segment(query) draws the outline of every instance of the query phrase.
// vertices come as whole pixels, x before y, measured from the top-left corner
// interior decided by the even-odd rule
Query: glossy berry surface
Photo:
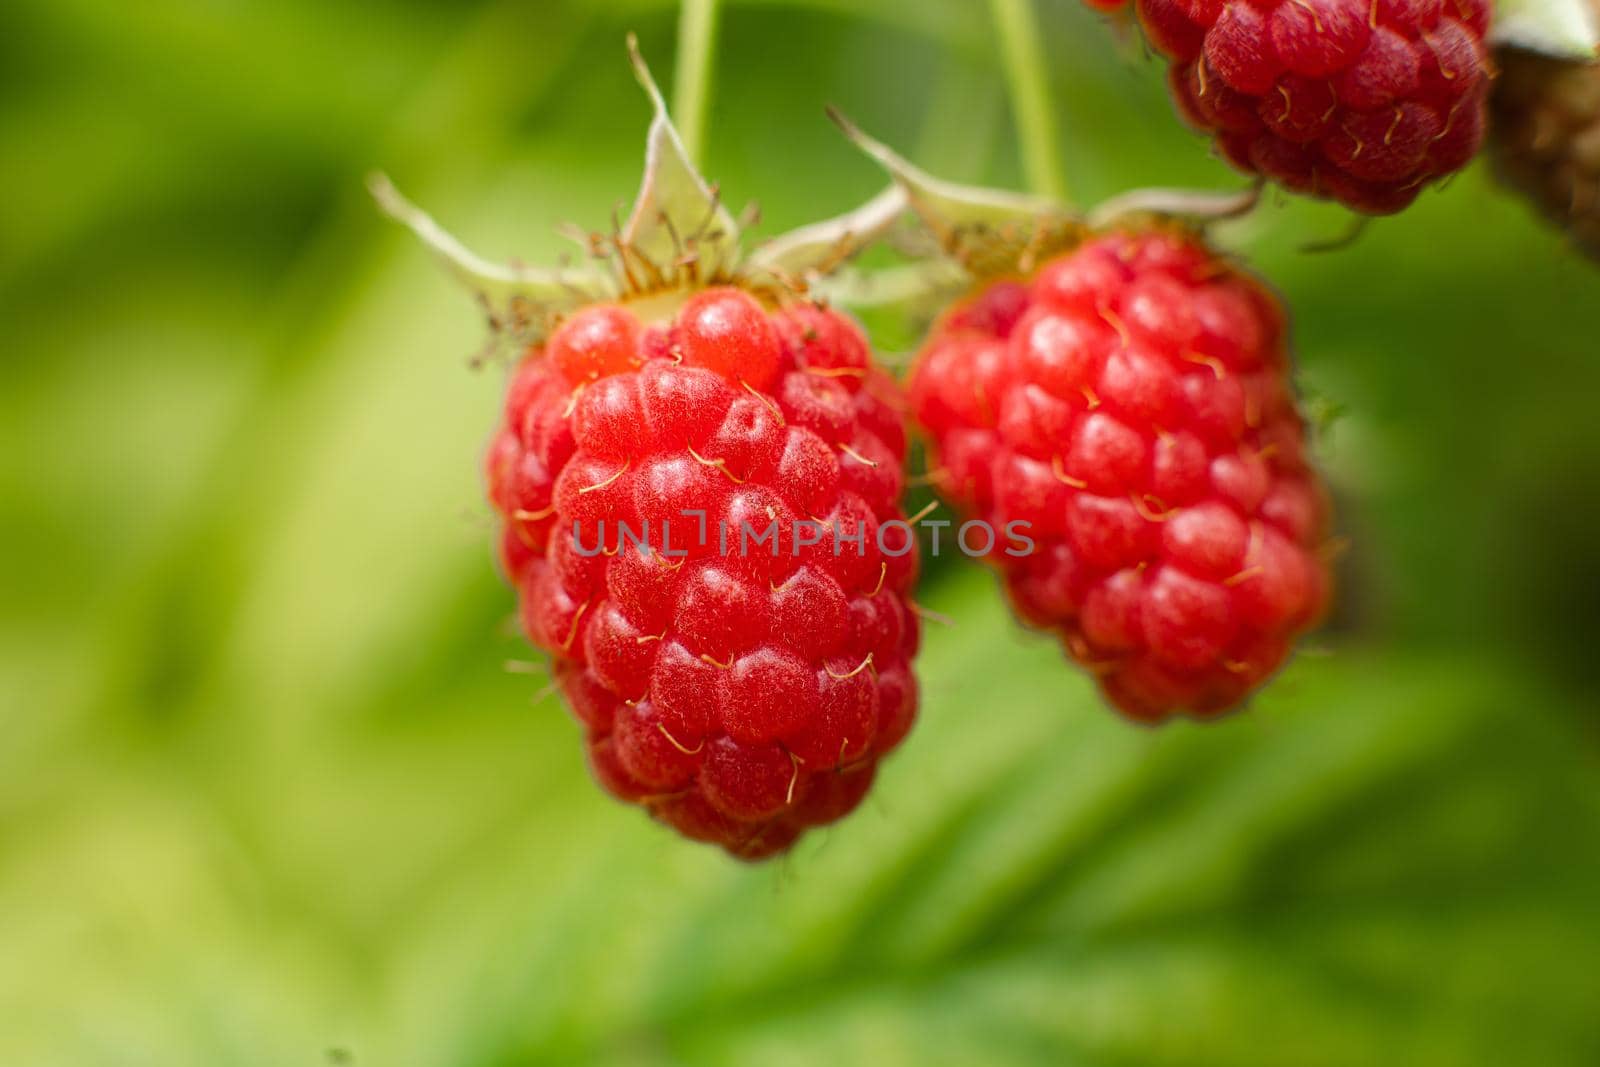
[[[910,386],[914,411],[930,439],[935,484],[960,510],[997,528],[1024,521],[1034,545],[1029,554],[990,553],[1024,622],[1057,632],[1070,656],[1094,673],[1108,698],[1130,717],[1154,722],[1185,710],[1203,716],[1233,708],[1280,666],[1296,637],[1322,615],[1328,596],[1328,573],[1319,553],[1328,523],[1324,493],[1304,454],[1303,428],[1288,385],[1283,318],[1274,297],[1187,236],[1152,233],[1100,237],[1046,264],[1030,281],[995,281],[945,315],[918,359]]]
[[[552,655],[556,681],[580,726],[593,774],[605,789],[681,832],[750,860],[782,852],[806,829],[848,814],[868,790],[878,761],[906,736],[916,709],[916,686],[910,668],[919,626],[908,605],[918,557],[908,528],[879,528],[898,519],[906,443],[891,383],[872,367],[860,328],[832,310],[798,302],[771,312],[742,290],[713,288],[690,297],[667,324],[646,325],[626,306],[592,306],[571,316],[516,369],[486,462],[489,497],[503,520],[502,564],[519,591],[527,637]]]
[[[1463,168],[1479,150],[1483,137],[1489,66],[1483,40],[1490,20],[1487,0],[1137,0],[1138,17],[1151,44],[1171,61],[1168,80],[1178,109],[1198,129],[1214,134],[1221,153],[1240,170],[1268,177],[1299,193],[1334,199],[1364,214],[1389,214],[1408,206],[1426,184]]]

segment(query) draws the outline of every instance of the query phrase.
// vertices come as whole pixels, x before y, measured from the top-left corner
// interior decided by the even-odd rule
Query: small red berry
[[[1489,63],[1484,41],[1490,10],[1483,0],[1416,3],[1396,0],[1137,0],[1138,15],[1151,44],[1173,63],[1169,80],[1177,109],[1195,127],[1215,135],[1220,152],[1238,169],[1267,176],[1298,192],[1338,200],[1355,210],[1371,214],[1394,213],[1409,204],[1425,185],[1465,167],[1482,143]]]
[[[504,418],[485,459],[490,500],[505,522],[502,562],[521,595],[521,616],[530,639],[551,653],[558,685],[583,730],[594,776],[606,790],[697,840],[716,843],[743,859],[761,859],[788,848],[804,829],[839,819],[860,802],[878,761],[906,735],[917,702],[909,669],[919,632],[908,602],[916,558],[889,554],[874,535],[881,524],[899,519],[906,439],[895,412],[892,382],[869,366],[867,342],[854,322],[831,310],[802,302],[770,311],[742,289],[716,287],[687,297],[671,323],[643,325],[627,304],[594,305],[575,312],[521,362],[509,386]],[[797,521],[824,527],[816,544],[796,535]],[[831,522],[846,530],[836,555]]]
[[[1318,552],[1326,534],[1327,510],[1321,483],[1304,458],[1303,429],[1288,383],[1282,314],[1270,293],[1186,235],[1149,232],[1101,236],[1045,264],[1028,282],[993,282],[943,316],[920,355],[910,384],[914,411],[931,440],[938,488],[963,511],[999,530],[1023,522],[1033,550],[989,551],[1023,620],[1058,633],[1070,655],[1094,672],[1107,696],[1132,718],[1156,722],[1184,710],[1203,716],[1234,707],[1281,665],[1294,639],[1322,615],[1329,593],[1328,571]]]
[[[691,162],[635,40],[629,36],[633,72],[654,108],[639,195],[626,222],[589,241],[593,262],[552,268],[498,265],[471,253],[379,174],[368,185],[382,210],[411,229],[475,294],[497,335],[522,349],[484,465],[488,499],[504,523],[498,547],[527,637],[551,656],[551,674],[582,729],[592,773],[604,789],[693,839],[714,842],[740,858],[760,859],[786,850],[806,828],[838,820],[861,800],[880,759],[902,741],[914,718],[917,692],[909,667],[920,637],[909,599],[917,571],[915,538],[881,536],[907,524],[899,507],[907,443],[895,383],[870,365],[867,340],[851,319],[802,298],[801,280],[826,276],[896,224],[907,203],[898,186],[850,212],[745,250],[734,218]]]

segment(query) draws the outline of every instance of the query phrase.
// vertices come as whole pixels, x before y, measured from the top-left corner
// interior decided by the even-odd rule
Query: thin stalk
[[[1031,0],[991,0],[990,6],[1001,49],[1003,65],[1009,90],[1026,182],[1031,192],[1063,202],[1067,199],[1067,186],[1061,169],[1056,119],[1053,111],[1041,35]]]
[[[711,98],[717,19],[717,0],[682,0],[678,26],[677,60],[675,71],[673,101],[674,118],[691,162],[698,167],[701,162],[701,154]]]

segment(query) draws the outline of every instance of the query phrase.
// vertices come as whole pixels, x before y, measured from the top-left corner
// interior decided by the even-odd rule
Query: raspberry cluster
[[[1173,62],[1168,75],[1176,106],[1195,127],[1214,134],[1223,156],[1243,171],[1264,175],[1298,192],[1335,199],[1360,212],[1385,215],[1407,207],[1427,183],[1461,169],[1474,157],[1482,141],[1489,64],[1483,41],[1490,19],[1489,0],[1137,0],[1137,13],[1150,43]]]
[[[1030,524],[1036,550],[1022,557],[991,553],[1023,620],[1058,633],[1071,656],[1095,674],[1108,697],[1130,717],[1153,722],[1185,709],[1202,716],[1234,707],[1282,663],[1295,636],[1320,617],[1328,596],[1328,571],[1318,552],[1328,524],[1325,495],[1304,454],[1303,428],[1287,380],[1283,315],[1263,286],[1236,272],[1186,233],[1149,232],[1101,236],[1044,265],[1029,281],[994,281],[945,314],[920,355],[910,383],[913,408],[934,445],[934,480],[948,500],[998,529],[1019,519]]]
[[[916,709],[916,686],[909,666],[920,636],[908,597],[917,566],[913,541],[878,535],[880,525],[899,519],[906,441],[889,380],[869,366],[867,342],[853,322],[830,310],[802,302],[769,310],[741,289],[717,288],[694,294],[667,324],[646,324],[626,305],[593,305],[572,315],[517,367],[486,462],[489,498],[504,521],[501,559],[520,594],[522,624],[531,640],[552,654],[556,681],[582,728],[593,773],[607,790],[683,833],[752,860],[786,850],[805,828],[838,819],[861,801],[879,760],[906,736]]]

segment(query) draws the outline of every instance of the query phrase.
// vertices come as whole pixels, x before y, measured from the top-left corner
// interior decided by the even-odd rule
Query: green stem
[[[682,0],[678,29],[677,60],[675,70],[673,102],[674,117],[690,160],[695,166],[699,166],[711,95],[712,72],[717,26],[717,0]]]
[[[1065,202],[1067,195],[1066,183],[1060,167],[1056,119],[1053,111],[1040,31],[1031,0],[991,0],[991,9],[1000,44],[1026,181],[1031,192]]]

